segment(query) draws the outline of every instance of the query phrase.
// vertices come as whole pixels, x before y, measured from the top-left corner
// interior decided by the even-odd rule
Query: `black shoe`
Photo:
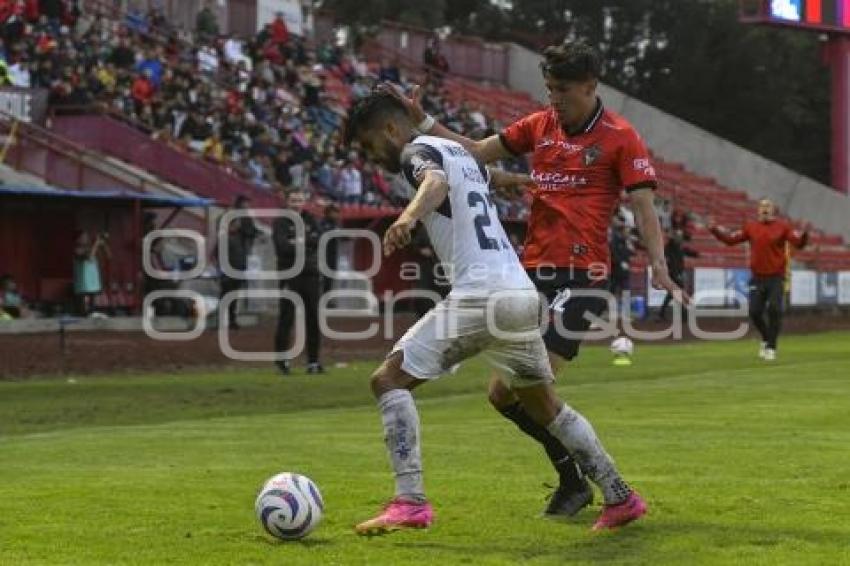
[[[321,374],[325,373],[325,371],[321,364],[317,362],[313,362],[308,364],[307,369],[307,374]]]
[[[275,363],[282,375],[289,375],[291,371],[290,361],[286,360],[280,360],[275,362]]]
[[[566,518],[574,516],[585,507],[591,504],[593,500],[593,493],[592,489],[586,480],[582,479],[578,485],[560,485],[550,494],[548,504],[544,512],[544,517],[551,518]]]

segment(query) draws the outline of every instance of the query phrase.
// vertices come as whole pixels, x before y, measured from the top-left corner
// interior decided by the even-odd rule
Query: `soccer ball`
[[[284,472],[276,475],[267,480],[258,494],[255,504],[256,515],[265,530],[274,537],[284,540],[297,540],[309,534],[321,521],[324,505],[322,497],[315,483],[307,477],[299,474]]]
[[[614,363],[616,365],[631,365],[631,356],[634,350],[634,344],[629,338],[621,336],[615,339],[612,343],[610,347],[611,352],[615,354]]]
[[[610,346],[610,350],[616,355],[627,356],[632,356],[634,349],[634,343],[627,337],[622,336],[615,339]]]

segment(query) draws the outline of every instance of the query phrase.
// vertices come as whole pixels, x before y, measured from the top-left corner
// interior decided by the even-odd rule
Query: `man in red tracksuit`
[[[808,241],[808,231],[799,232],[786,220],[776,218],[776,210],[774,205],[769,199],[762,199],[758,205],[758,221],[746,221],[741,230],[731,231],[710,222],[709,228],[713,235],[726,244],[733,245],[744,242],[750,242],[750,265],[752,273],[749,289],[749,315],[762,337],[762,341],[759,356],[768,361],[776,360],[777,339],[780,330],[783,305],[783,287],[787,263],[786,246],[787,242],[798,248],[804,247]]]

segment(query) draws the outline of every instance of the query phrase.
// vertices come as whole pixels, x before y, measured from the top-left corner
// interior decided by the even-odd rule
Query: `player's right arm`
[[[485,164],[511,157],[512,153],[503,143],[499,135],[490,136],[482,140],[475,140],[459,134],[440,124],[436,121],[433,126],[422,133],[450,140],[460,144],[478,161]],[[414,86],[410,97],[405,96],[395,85],[385,83],[382,87],[385,91],[394,95],[406,108],[414,124],[421,124],[428,116],[421,104],[421,89],[418,85]]]
[[[440,208],[447,199],[449,190],[448,179],[443,166],[442,154],[433,147],[423,144],[410,144],[404,148],[401,157],[402,174],[416,191],[414,197],[395,222],[388,229],[383,239],[384,254],[387,256],[409,244],[412,238],[412,233],[418,221],[428,214]]]
[[[723,227],[710,222],[709,225],[709,231],[720,241],[728,245],[733,245],[748,241],[749,237],[745,225],[743,229],[732,231],[730,231]]]

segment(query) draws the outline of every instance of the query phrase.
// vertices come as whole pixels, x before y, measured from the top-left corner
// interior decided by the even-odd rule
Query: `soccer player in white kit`
[[[418,135],[403,105],[390,93],[376,92],[361,100],[350,112],[345,135],[347,143],[357,140],[369,158],[393,173],[403,173],[416,192],[409,204],[384,235],[384,255],[389,255],[410,243],[412,231],[420,220],[425,226],[439,259],[450,266],[452,289],[447,298],[411,327],[372,376],[371,385],[381,413],[387,447],[396,480],[395,496],[376,517],[358,524],[354,529],[361,535],[382,534],[405,528],[427,528],[433,521],[433,508],[424,495],[418,413],[410,391],[425,382],[437,378],[458,362],[483,352],[514,389],[527,412],[571,452],[587,476],[598,485],[607,503],[593,529],[611,528],[623,525],[647,513],[645,501],[623,481],[587,419],[560,400],[553,389],[553,376],[540,332],[541,302],[504,232],[488,189],[488,172],[460,144],[440,138]]]

